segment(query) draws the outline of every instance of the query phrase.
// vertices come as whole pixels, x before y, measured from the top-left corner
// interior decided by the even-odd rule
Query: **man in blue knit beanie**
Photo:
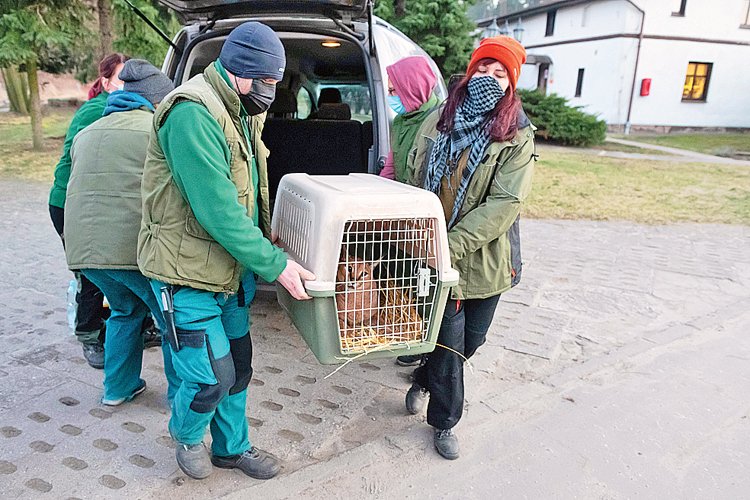
[[[155,113],[142,184],[143,213],[138,246],[138,266],[164,307],[173,366],[182,382],[173,397],[169,431],[176,443],[176,461],[183,472],[196,480],[208,477],[214,467],[237,469],[253,478],[268,479],[280,472],[279,458],[250,444],[246,412],[248,386],[252,376],[252,348],[248,307],[256,292],[255,274],[270,283],[277,281],[297,299],[309,299],[302,281],[316,278],[270,242],[270,218],[266,164],[267,150],[260,139],[265,113],[274,98],[276,84],[282,79],[286,62],[283,44],[269,26],[249,21],[235,28],[227,37],[219,57],[202,72],[167,95]],[[212,435],[211,454],[204,445],[203,438],[208,427]]]

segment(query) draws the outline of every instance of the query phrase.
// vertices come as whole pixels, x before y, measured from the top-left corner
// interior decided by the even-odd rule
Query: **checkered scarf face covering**
[[[456,221],[471,177],[490,142],[488,115],[505,94],[499,83],[491,76],[471,78],[467,87],[467,96],[457,108],[452,129],[449,133],[440,133],[437,139],[430,158],[424,182],[424,188],[438,194],[442,178],[454,175],[458,160],[464,150],[471,147],[467,165],[462,175],[448,227],[452,227]]]

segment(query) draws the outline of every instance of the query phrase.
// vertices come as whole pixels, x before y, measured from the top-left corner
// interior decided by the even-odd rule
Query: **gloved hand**
[[[304,283],[305,280],[315,280],[316,278],[314,274],[294,261],[288,258],[286,267],[279,276],[277,280],[296,300],[306,300],[312,298],[305,292]]]

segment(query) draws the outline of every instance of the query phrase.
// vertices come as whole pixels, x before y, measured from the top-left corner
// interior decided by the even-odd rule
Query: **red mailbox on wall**
[[[640,91],[640,96],[648,96],[650,93],[651,82],[651,78],[646,78],[642,79]]]

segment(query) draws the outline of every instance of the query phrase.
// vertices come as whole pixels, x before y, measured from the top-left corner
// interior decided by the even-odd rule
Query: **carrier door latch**
[[[431,273],[429,268],[420,268],[418,271],[418,276],[417,297],[425,297],[429,295],[430,291],[430,279]]]

